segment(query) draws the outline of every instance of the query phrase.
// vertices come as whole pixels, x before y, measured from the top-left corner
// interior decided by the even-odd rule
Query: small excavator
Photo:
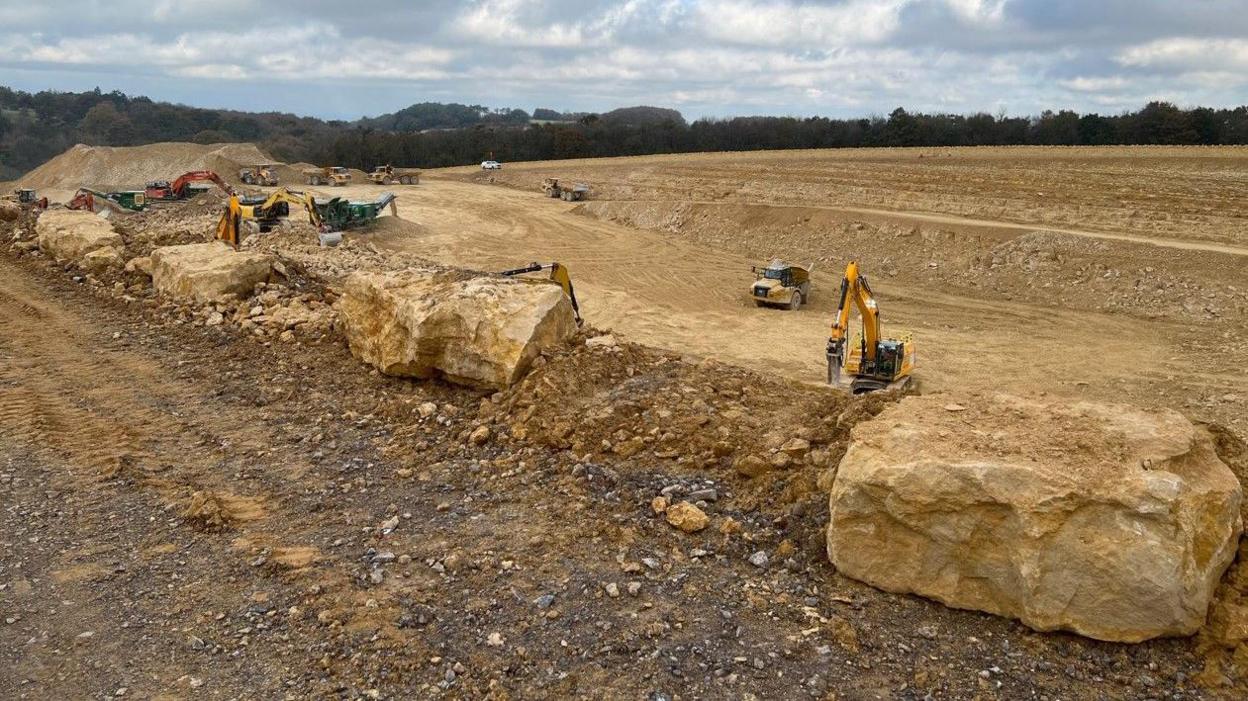
[[[183,200],[197,194],[196,188],[191,185],[196,182],[212,182],[228,195],[236,195],[235,189],[213,171],[204,170],[187,172],[172,182],[163,180],[147,182],[145,188],[145,197],[149,200],[168,201]]]
[[[502,271],[498,275],[510,277],[549,270],[550,272],[549,279],[560,286],[571,302],[577,326],[581,326],[583,322],[579,309],[579,305],[567,266],[557,262],[545,263],[533,262],[527,266],[510,270]]]
[[[878,306],[865,276],[860,273],[857,262],[852,261],[848,263],[841,286],[840,303],[827,345],[828,383],[840,387],[842,370],[850,379],[850,388],[853,395],[886,389],[902,388],[909,383],[916,359],[914,340],[908,336],[901,339],[881,339],[881,325]],[[847,343],[851,305],[858,309],[862,322],[862,331]]]

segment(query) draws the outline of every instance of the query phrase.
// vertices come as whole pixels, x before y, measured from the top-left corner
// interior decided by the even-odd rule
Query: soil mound
[[[272,158],[252,143],[233,143],[205,145],[189,143],[157,143],[135,147],[97,147],[78,144],[32,171],[18,181],[18,186],[54,190],[72,190],[83,186],[104,190],[140,189],[150,180],[175,178],[190,170],[212,170],[228,181],[238,183],[239,169],[255,163],[273,162]],[[279,177],[287,176],[286,169],[279,169]]]

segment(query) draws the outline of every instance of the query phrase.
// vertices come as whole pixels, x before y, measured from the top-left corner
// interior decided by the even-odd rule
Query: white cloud
[[[1078,92],[1089,93],[1100,93],[1110,91],[1118,91],[1128,86],[1129,82],[1126,78],[1119,76],[1097,77],[1081,77],[1059,81],[1062,86]]]
[[[520,12],[527,4],[522,0],[480,0],[455,20],[455,26],[460,33],[467,38],[498,45],[527,47],[566,48],[583,46],[587,41],[581,23],[555,22],[536,27],[522,23]]]
[[[979,24],[997,24],[1003,19],[1006,0],[939,0],[946,4],[957,16],[966,21]]]
[[[852,0],[836,5],[816,5],[784,0],[700,0],[696,6],[697,22],[705,36],[725,42],[761,46],[792,46],[801,47],[869,43],[884,39],[897,28],[901,9],[911,0]]]
[[[1157,40],[1125,49],[1116,57],[1119,63],[1126,66],[1169,69],[1184,71],[1217,70],[1248,70],[1248,39],[1177,37]]]
[[[454,53],[446,49],[377,40],[343,38],[333,26],[311,23],[275,29],[251,29],[236,33],[212,31],[180,34],[164,43],[143,35],[125,34],[63,38],[52,41],[41,36],[0,35],[0,60],[21,64],[45,64],[99,68],[130,65],[162,71],[169,75],[196,79],[229,80],[257,76],[282,80],[378,78],[425,80],[447,77],[443,67],[452,60]]]

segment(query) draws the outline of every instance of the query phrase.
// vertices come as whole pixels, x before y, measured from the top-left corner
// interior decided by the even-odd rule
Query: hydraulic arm
[[[509,277],[548,270],[550,271],[549,279],[557,283],[568,297],[572,306],[577,325],[582,325],[583,321],[579,311],[579,305],[570,275],[566,266],[557,262],[545,263],[534,262],[524,267],[500,272],[499,274]]]

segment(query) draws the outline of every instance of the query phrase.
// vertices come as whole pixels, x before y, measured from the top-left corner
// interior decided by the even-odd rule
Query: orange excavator
[[[847,266],[841,289],[839,309],[827,344],[828,384],[840,386],[842,370],[850,379],[850,388],[853,394],[861,394],[878,390],[904,387],[910,380],[916,358],[914,341],[908,336],[901,339],[886,339],[881,337],[881,325],[878,306],[865,276],[860,273],[857,262],[851,261]],[[861,332],[848,340],[851,306],[858,308],[862,323]]]
[[[171,201],[186,199],[197,193],[191,184],[198,182],[212,182],[228,195],[232,196],[238,193],[227,183],[213,171],[204,170],[187,172],[172,182],[164,180],[147,182],[145,189],[145,195],[148,200]]]

